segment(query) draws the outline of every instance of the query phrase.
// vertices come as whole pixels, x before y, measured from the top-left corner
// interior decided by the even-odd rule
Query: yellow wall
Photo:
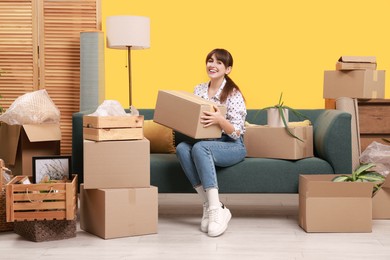
[[[137,108],[154,108],[158,91],[162,89],[177,89],[192,91],[196,84],[208,80],[205,70],[205,55],[214,48],[227,48],[234,56],[234,64],[231,76],[241,88],[246,98],[248,108],[259,108],[276,104],[282,91],[285,104],[297,108],[324,108],[324,100],[322,96],[323,70],[333,70],[340,55],[377,56],[378,70],[390,70],[390,53],[389,20],[390,0],[367,0],[328,0],[324,1],[302,0],[291,1],[231,0],[217,1],[203,0],[190,1],[184,0],[102,0],[102,22],[104,31],[106,17],[113,15],[137,15],[151,17],[151,48],[146,50],[132,51],[133,103]],[[106,99],[119,100],[124,107],[128,106],[128,83],[126,63],[126,51],[106,49],[105,57],[106,67]],[[388,90],[385,98],[390,98]]]

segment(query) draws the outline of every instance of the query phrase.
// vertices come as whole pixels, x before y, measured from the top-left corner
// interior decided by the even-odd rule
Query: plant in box
[[[374,183],[373,194],[377,192],[378,191],[385,180],[384,176],[375,171],[371,170],[375,165],[374,163],[369,163],[365,164],[361,164],[351,175],[341,175],[334,178],[333,177],[333,182],[372,182]]]
[[[263,109],[260,110],[267,110],[267,122],[268,126],[275,127],[284,127],[289,135],[303,142],[303,140],[297,136],[292,133],[289,128],[288,116],[288,112],[289,110],[295,114],[298,118],[302,118],[306,120],[302,122],[302,125],[310,125],[310,122],[307,117],[303,114],[292,108],[288,106],[284,105],[284,101],[282,101],[283,91],[280,96],[279,101],[276,105],[263,108]],[[299,124],[295,124],[296,127]]]

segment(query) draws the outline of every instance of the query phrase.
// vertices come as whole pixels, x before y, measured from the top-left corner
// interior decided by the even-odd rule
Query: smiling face
[[[216,54],[214,53],[207,59],[206,64],[206,70],[208,75],[211,80],[214,80],[222,78],[226,75],[230,73],[231,69],[231,66],[226,67],[224,63],[216,57]]]

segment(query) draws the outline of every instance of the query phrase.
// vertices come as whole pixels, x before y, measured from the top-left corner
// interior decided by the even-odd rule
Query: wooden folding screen
[[[74,0],[70,1],[60,0],[0,0],[0,68],[3,72],[0,78],[0,85],[1,105],[6,109],[19,96],[25,93],[40,89],[46,89],[52,99],[61,112],[61,129],[62,133],[61,154],[71,154],[71,139],[72,113],[79,111],[80,81],[80,31],[101,30],[100,0]]]

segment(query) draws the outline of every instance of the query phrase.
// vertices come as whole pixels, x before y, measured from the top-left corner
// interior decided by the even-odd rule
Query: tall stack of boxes
[[[377,192],[373,193],[374,183],[364,182],[331,182],[335,175],[301,175],[299,182],[299,224],[307,232],[372,232],[372,219],[390,219],[390,185],[387,179]],[[344,97],[348,97],[354,99],[383,99],[385,95],[385,70],[376,70],[377,67],[376,58],[372,56],[343,56],[336,62],[336,71],[324,71],[323,97],[330,100]]]
[[[143,116],[88,116],[83,117],[84,151],[84,182],[80,187],[80,225],[81,229],[105,239],[142,235],[157,233],[158,219],[158,191],[156,187],[150,185],[150,142],[143,136]]]

